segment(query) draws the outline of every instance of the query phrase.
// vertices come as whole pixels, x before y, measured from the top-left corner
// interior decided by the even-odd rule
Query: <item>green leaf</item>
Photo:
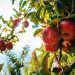
[[[26,32],[26,31],[24,26],[22,26],[20,31],[17,33],[22,33]]]
[[[8,20],[7,22],[2,16],[1,19],[4,24],[8,24]]]
[[[28,18],[33,15],[34,12],[29,12],[27,15]]]
[[[16,12],[16,16],[19,17],[17,16],[21,16],[21,13],[15,9],[13,7],[14,12]]]
[[[59,75],[57,73],[51,72],[51,75]]]
[[[22,8],[26,5],[28,1],[24,1],[22,5]]]
[[[70,75],[75,75],[75,68],[71,71]]]
[[[22,4],[23,0],[20,0],[19,5],[20,7]]]
[[[53,61],[53,59],[55,55],[54,54],[50,54],[50,58],[49,56],[48,60],[49,58],[48,63],[49,68],[51,68]]]
[[[19,39],[16,35],[12,35],[12,41],[14,42],[19,41]]]
[[[71,53],[74,53],[75,55],[75,47],[72,47],[71,49]]]
[[[39,72],[40,66],[40,64],[37,57],[35,49],[32,53],[32,56],[30,65],[29,70],[30,68],[30,75],[34,75],[32,74]]]
[[[24,11],[22,10],[22,6],[20,6],[19,9],[20,12]]]
[[[47,10],[44,16],[44,21],[47,22],[50,18],[48,11]]]
[[[44,7],[45,6],[40,6],[37,11],[37,14],[40,15],[41,11]]]
[[[34,24],[38,24],[38,18],[36,14],[38,13],[36,12],[31,13],[32,15],[30,17],[30,21],[36,23]]]
[[[43,52],[44,48],[44,44],[42,44],[40,48],[36,48],[37,51]]]
[[[10,30],[6,27],[5,27],[1,30],[5,32],[9,31]]]
[[[0,71],[1,71],[4,65],[4,63],[2,64],[0,64]]]
[[[0,20],[2,17],[3,16],[0,16]]]
[[[40,28],[36,30],[35,31],[33,35],[35,37],[37,37],[35,36],[42,32],[43,29]]]
[[[49,2],[47,1],[43,1],[44,5],[49,5]]]
[[[8,66],[9,71],[12,71],[13,69],[12,65],[10,63]]]
[[[13,10],[17,13],[19,12],[17,10],[13,8]]]
[[[24,66],[24,75],[28,75],[28,72],[26,68]]]
[[[48,52],[44,52],[43,54],[43,58],[40,60],[42,60],[41,63],[41,67],[40,74],[43,75],[49,75],[48,65],[48,61],[49,53]]]
[[[73,60],[69,62],[65,65],[64,64],[64,68],[63,71],[65,75],[75,75],[75,59],[73,59]]]

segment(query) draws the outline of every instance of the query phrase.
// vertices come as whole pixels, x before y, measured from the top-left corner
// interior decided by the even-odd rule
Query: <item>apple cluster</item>
[[[13,47],[13,43],[9,41],[5,41],[1,39],[0,42],[0,51],[5,51],[7,47],[7,49],[12,49]]]
[[[12,49],[13,47],[13,43],[9,40],[7,41],[3,39],[0,39],[0,51],[5,51],[7,49]],[[16,28],[19,24],[20,22],[21,24],[21,19],[19,18],[15,18],[17,19],[12,20],[12,24],[13,28]],[[22,23],[23,27],[27,28],[29,25],[29,23],[26,18],[23,22],[22,20]]]
[[[69,52],[70,51],[73,44],[74,44],[73,41],[74,39],[75,41],[75,22],[71,19],[62,19],[61,22],[60,20],[56,29],[52,28],[54,27],[49,27],[45,28],[42,32],[42,39],[45,45],[46,50],[50,52],[56,52],[60,47],[60,39],[62,39],[61,46],[62,46],[62,50],[66,52]]]
[[[21,19],[19,18],[17,18],[13,20],[13,27],[16,28],[19,24],[20,22],[21,24]],[[22,23],[22,24],[26,29],[29,25],[29,23],[26,18]]]

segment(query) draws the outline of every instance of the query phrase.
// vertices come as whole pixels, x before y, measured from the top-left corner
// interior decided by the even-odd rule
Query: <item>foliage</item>
[[[40,28],[39,28],[35,31],[33,35],[35,36],[40,35],[43,29],[50,26],[56,29],[58,24],[61,19],[66,18],[72,18],[74,21],[74,16],[75,18],[74,13],[75,13],[74,6],[75,8],[74,3],[75,1],[73,0],[69,1],[71,0],[67,0],[67,2],[63,0],[28,0],[24,1],[20,0],[19,7],[20,11],[19,9],[19,13],[23,13],[21,12],[25,13],[21,15],[24,15],[25,18],[29,18],[31,22],[35,23],[35,25],[38,25],[42,27]],[[38,51],[41,51],[41,53],[38,57],[36,54],[36,49],[34,52],[33,50],[32,57],[30,65],[30,70],[29,68],[30,75],[36,74],[37,75],[59,75],[57,74],[62,75],[66,75],[69,71],[69,74],[67,75],[75,75],[72,73],[72,69],[73,71],[75,67],[73,69],[72,66],[73,65],[75,64],[75,61],[71,61],[75,59],[75,57],[74,52],[66,53],[62,51],[62,53],[59,49],[56,53],[50,54],[52,53],[47,53],[45,50],[44,45],[43,47],[43,44],[41,48],[37,48]],[[59,63],[61,71],[60,72],[52,71],[52,66],[54,62],[54,58],[57,57],[60,59],[60,65]],[[74,47],[70,50],[73,51],[74,51]],[[26,3],[25,5],[23,4]]]
[[[36,74],[37,75],[58,75],[58,73],[59,72],[56,72],[52,70],[52,66],[54,62],[54,58],[58,55],[58,51],[56,54],[46,52],[46,51],[43,44],[42,43],[41,48],[36,48],[32,53],[32,58],[30,64],[29,71],[30,75]],[[75,56],[71,56],[70,54],[66,54],[65,52],[62,52],[62,57],[60,62],[61,68],[64,70],[60,72],[59,74],[64,75],[68,75],[66,74],[70,75],[74,75],[75,72],[73,70],[75,69],[74,64],[75,66]],[[40,51],[40,53],[37,57],[36,53],[38,51]],[[61,73],[62,72],[64,73]],[[72,74],[72,72],[73,72],[73,73]]]
[[[1,71],[4,65],[5,64],[0,64],[0,71]]]
[[[9,59],[8,68],[11,75],[22,75],[21,68],[23,68],[24,67],[24,68],[24,72],[26,73],[26,69],[24,66],[24,62],[24,58],[25,58],[28,52],[26,48],[25,49],[24,47],[22,52],[18,57],[14,52],[8,51],[4,53],[8,56]]]

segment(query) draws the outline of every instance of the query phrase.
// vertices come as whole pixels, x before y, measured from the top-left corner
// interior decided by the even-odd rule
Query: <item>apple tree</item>
[[[74,64],[75,66],[75,50],[74,52],[75,48],[75,8],[74,10],[75,6],[74,4],[75,2],[74,0],[44,0],[20,0],[19,5],[19,12],[23,14],[25,19],[31,19],[29,20],[35,24],[35,26],[37,26],[41,27],[36,30],[35,31],[33,35],[36,39],[36,36],[40,37],[43,41],[43,43],[40,48],[36,48],[32,53],[32,57],[29,69],[28,68],[28,73],[29,71],[30,75],[36,74],[37,75],[73,75],[75,74],[74,70],[75,70]],[[38,57],[36,54],[38,50],[39,52],[40,50],[41,54],[40,53]]]
[[[43,42],[40,48],[36,48],[32,53],[32,55],[30,65],[27,71],[26,72],[27,75],[34,75],[32,74],[39,75],[75,75],[75,43],[75,8],[75,0],[43,0],[20,0],[19,5],[19,10],[13,9],[16,13],[16,14],[11,17],[9,21],[5,21],[1,15],[1,17],[2,21],[9,27],[11,28],[11,35],[8,35],[6,38],[2,37],[0,38],[2,39],[1,42],[4,38],[5,44],[2,42],[1,46],[0,50],[5,50],[4,46],[2,49],[3,44],[5,47],[9,49],[9,47],[5,45],[6,43],[9,39],[11,42],[16,36],[14,35],[14,31],[20,21],[23,20],[23,24],[22,31],[18,31],[20,32],[24,32],[23,31],[24,26],[25,28],[29,26],[29,24],[28,19],[36,25],[34,26],[39,26],[39,28],[35,30],[34,34],[33,35],[36,39],[36,35],[37,36],[41,38]],[[42,52],[37,56],[37,51],[38,51]],[[14,4],[15,0],[12,0],[12,4]],[[16,18],[17,19],[13,20],[13,17]],[[8,40],[6,40],[7,38]]]

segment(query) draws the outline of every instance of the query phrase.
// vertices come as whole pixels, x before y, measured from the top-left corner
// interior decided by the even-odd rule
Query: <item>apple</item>
[[[58,49],[58,43],[53,43],[49,44],[45,44],[45,47],[46,51],[51,52],[56,52]]]
[[[53,43],[57,43],[60,37],[59,32],[56,30],[50,27],[45,28],[42,32],[42,39],[44,43],[49,44]]]
[[[22,22],[23,25],[26,29],[29,25],[29,22],[26,20]]]
[[[64,52],[69,53],[71,49],[71,46],[64,47],[63,45],[62,49]]]
[[[62,44],[64,47],[72,46],[71,42],[69,41],[63,41]]]
[[[72,20],[68,19],[66,19],[62,20],[59,24],[59,30],[61,34],[61,37],[65,40],[73,40],[75,37],[75,24]]]
[[[5,43],[7,49],[12,49],[13,47],[13,43],[9,41],[7,43],[6,41],[6,45]]]
[[[70,41],[63,41],[62,44],[62,50],[67,53],[70,52],[72,44]]]
[[[0,49],[1,51],[5,51],[6,50],[5,41],[4,40],[0,40]]]
[[[18,17],[17,19],[14,19],[13,22],[13,26],[14,28],[18,26],[21,21]]]

